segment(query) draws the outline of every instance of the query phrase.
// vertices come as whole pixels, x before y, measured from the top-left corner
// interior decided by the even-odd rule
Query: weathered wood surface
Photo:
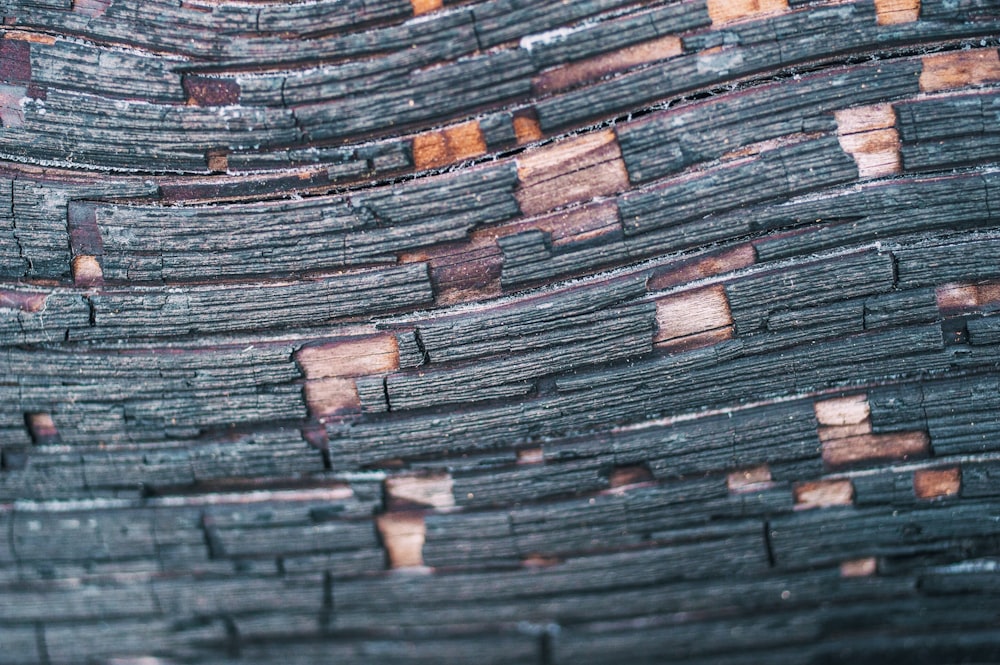
[[[678,1],[378,0],[260,1],[0,0],[0,665],[164,663],[685,663],[988,662],[1000,660],[996,623],[1000,456],[1000,13],[994,0]]]

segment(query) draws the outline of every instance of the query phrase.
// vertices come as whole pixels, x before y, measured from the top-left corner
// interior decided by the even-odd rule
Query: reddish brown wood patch
[[[957,495],[961,489],[961,470],[957,467],[938,469],[923,469],[915,471],[913,481],[915,495],[921,499],[931,499]]]
[[[672,35],[634,45],[620,50],[550,69],[537,76],[533,81],[533,86],[538,93],[548,93],[566,89],[585,82],[596,80],[606,75],[626,70],[640,65],[670,58],[681,54],[683,50],[680,38]]]
[[[237,81],[229,79],[199,76],[185,76],[182,80],[182,85],[188,96],[188,104],[200,106],[224,106],[239,103],[241,89]]]
[[[628,177],[615,134],[612,130],[606,130],[562,141],[554,145],[525,153],[517,158],[519,180],[521,185],[516,195],[522,211],[526,215],[536,215],[573,202],[578,202],[623,191],[629,188]]]
[[[854,495],[853,485],[850,480],[821,480],[795,484],[794,497],[797,509],[809,509],[852,504]]]
[[[919,81],[920,90],[928,92],[981,85],[1000,81],[1000,57],[996,48],[949,52],[924,56],[922,60],[922,70]]]
[[[732,334],[732,318],[724,287],[720,284],[666,296],[655,300],[657,329],[654,341],[659,346],[669,348],[694,348],[711,344],[731,338]]]
[[[877,20],[877,24],[884,25],[913,22],[919,20],[920,8],[920,0],[875,0],[875,7]]]
[[[871,106],[842,110],[835,113],[838,129],[838,139],[842,148],[855,159],[860,177],[878,177],[900,172],[901,164],[899,152],[900,144],[898,133],[895,128],[895,114],[890,104],[880,104]]]

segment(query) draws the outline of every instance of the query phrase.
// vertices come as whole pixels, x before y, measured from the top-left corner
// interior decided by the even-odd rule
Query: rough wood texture
[[[558,663],[802,664],[1000,662],[996,568],[1000,506],[1000,14],[995,0],[467,0],[253,0],[0,0],[0,665]]]

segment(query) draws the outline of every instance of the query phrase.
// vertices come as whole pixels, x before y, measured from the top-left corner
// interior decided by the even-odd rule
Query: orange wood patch
[[[95,286],[103,283],[103,270],[96,256],[88,255],[78,255],[72,259],[71,270],[74,283],[78,286]]]
[[[727,487],[730,492],[735,493],[741,493],[755,491],[760,489],[764,489],[772,485],[772,478],[769,467],[767,464],[732,472],[727,475]]]
[[[413,158],[415,167],[419,169],[436,168],[486,154],[487,146],[478,121],[471,121],[440,130],[416,135],[413,140]]]
[[[732,319],[724,287],[720,284],[662,297],[655,301],[656,309],[657,332],[653,342],[663,342],[732,326]],[[725,338],[731,336],[731,331]]]
[[[443,0],[411,0],[414,15],[420,15],[441,9],[443,6]]]
[[[840,573],[841,577],[862,577],[874,575],[877,571],[877,559],[873,557],[857,559],[842,562],[840,566]]]
[[[446,474],[427,476],[396,476],[388,478],[385,482],[386,493],[390,509],[394,510],[402,508],[428,507],[433,508],[446,508],[455,506],[452,478]]]
[[[714,25],[722,24],[737,20],[768,14],[788,11],[788,0],[708,0],[707,7],[709,15]]]
[[[311,414],[317,417],[324,417],[349,413],[356,413],[360,411],[360,399],[354,378],[330,377],[305,382],[305,395],[307,404]]]
[[[548,93],[566,89],[584,82],[596,80],[609,74],[621,71],[643,64],[657,61],[680,55],[683,51],[682,42],[678,36],[666,36],[661,38],[627,47],[623,49],[584,60],[561,66],[543,72],[533,80],[533,87],[537,93]]]
[[[929,92],[973,86],[1000,81],[1000,57],[996,48],[952,52],[923,56],[922,61],[922,70],[919,80],[920,89],[925,92]]]
[[[865,434],[829,440],[822,442],[822,459],[827,466],[833,468],[864,461],[879,461],[904,460],[927,457],[930,453],[930,443],[927,434],[921,431],[885,434]]]
[[[900,172],[901,164],[899,153],[900,145],[899,137],[895,127],[895,114],[890,104],[881,104],[879,105],[842,110],[835,113],[838,129],[838,139],[842,149],[853,157],[857,165],[860,177],[877,177]]]
[[[609,195],[626,190],[629,186],[628,176],[614,132],[610,129],[562,141],[556,144],[522,154],[517,160],[519,177],[521,186],[515,194],[524,215],[534,215],[549,211],[569,203],[586,201],[595,197]]]
[[[913,22],[919,20],[920,8],[920,0],[875,0],[875,6],[877,21],[878,25],[886,25]]]
[[[395,334],[382,334],[369,337],[352,339],[316,346],[304,347],[297,353],[296,358],[303,370],[307,379],[315,379],[327,377],[348,377],[377,374],[399,369],[399,350]]]
[[[940,469],[923,469],[915,471],[913,481],[915,495],[921,499],[931,499],[956,495],[961,491],[961,469],[956,467]]]
[[[851,505],[853,501],[854,489],[850,480],[821,480],[811,482],[797,483],[794,488],[794,498],[797,509],[809,509],[843,505]]]
[[[405,512],[383,514],[376,519],[377,528],[387,552],[390,567],[395,569],[420,567],[424,565],[422,554],[422,550],[425,540],[426,529],[423,515],[419,513]]]

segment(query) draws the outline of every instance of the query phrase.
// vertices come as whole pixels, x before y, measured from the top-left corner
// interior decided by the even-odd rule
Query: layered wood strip
[[[714,1],[330,0],[240,3],[156,0],[0,0],[0,598],[0,663],[368,663],[616,663],[691,662],[998,661],[994,603],[1000,388],[997,48],[1000,18],[991,0]]]

